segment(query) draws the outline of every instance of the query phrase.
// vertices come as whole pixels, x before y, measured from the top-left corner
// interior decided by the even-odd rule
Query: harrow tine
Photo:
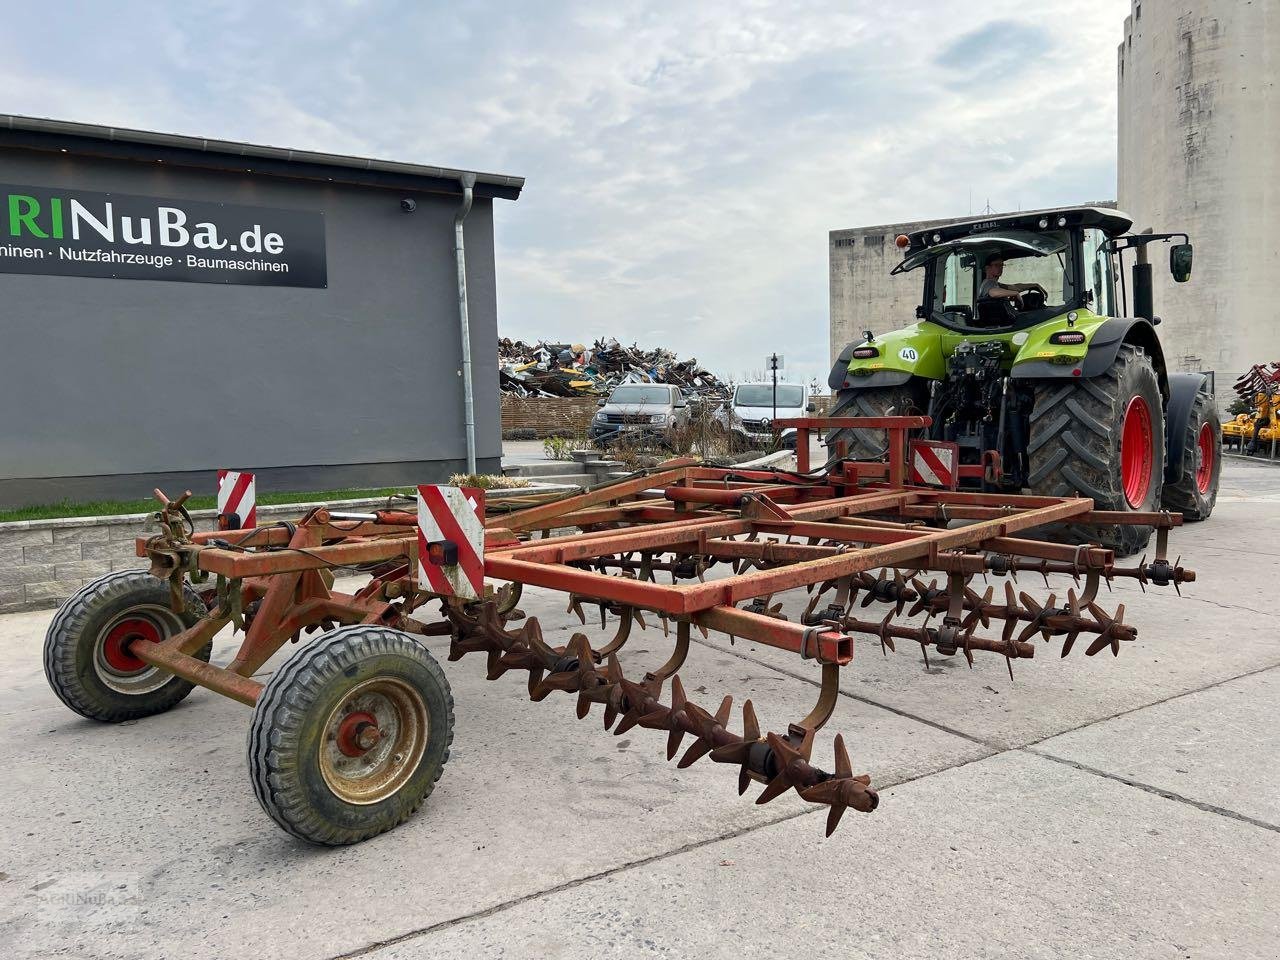
[[[671,691],[671,704],[668,715],[671,720],[667,746],[667,761],[673,759],[678,751],[686,731],[674,721],[683,710],[688,702],[681,682],[677,674],[671,677],[672,684]]]

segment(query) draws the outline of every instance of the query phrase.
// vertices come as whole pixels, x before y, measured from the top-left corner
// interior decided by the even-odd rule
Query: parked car
[[[679,387],[660,384],[624,384],[615,387],[608,397],[599,401],[599,409],[592,420],[589,431],[590,438],[602,448],[621,440],[640,442],[658,442],[669,446],[673,444],[675,431],[686,426],[689,420],[687,403]]]
[[[774,437],[773,420],[802,417],[816,409],[810,401],[808,386],[798,384],[777,383],[775,391],[772,382],[741,384],[736,387],[729,408],[725,413],[722,422],[744,448],[762,448],[772,445]],[[783,446],[794,447],[796,440],[796,430],[789,428],[781,432],[780,440]]]

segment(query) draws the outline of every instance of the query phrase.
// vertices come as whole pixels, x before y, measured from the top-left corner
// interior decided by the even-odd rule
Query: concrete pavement
[[[822,837],[823,812],[790,795],[764,807],[735,796],[733,771],[705,760],[682,772],[662,760],[662,736],[639,729],[614,739],[592,718],[577,722],[566,698],[529,704],[516,678],[487,682],[475,657],[444,665],[458,702],[453,756],[435,793],[413,821],[354,849],[304,847],[275,828],[252,798],[244,757],[248,709],[200,690],[166,715],[110,728],[72,716],[44,685],[39,649],[50,611],[0,617],[1,783],[0,935],[16,957],[338,958],[662,956],[1275,958],[1280,937],[1275,904],[1280,888],[1280,619],[1273,597],[1280,552],[1280,474],[1267,466],[1230,462],[1213,520],[1175,532],[1174,545],[1200,576],[1183,597],[1115,585],[1141,635],[1119,656],[1056,658],[1056,642],[1009,677],[1001,658],[932,659],[929,670],[907,649],[883,659],[876,643],[860,645],[837,711],[814,752],[829,767],[833,733],[844,732],[855,763],[882,788],[882,807],[869,817],[850,812],[832,839]],[[817,667],[766,647],[699,641],[681,675],[692,698],[713,708],[724,694],[754,699],[763,724],[777,730],[806,712],[816,693]],[[628,673],[663,659],[670,643],[653,627],[627,646]],[[566,626],[561,599],[541,593],[521,605],[545,624]],[[427,641],[442,661],[446,643]]]

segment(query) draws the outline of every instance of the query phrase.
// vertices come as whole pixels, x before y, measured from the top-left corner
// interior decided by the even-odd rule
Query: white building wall
[[[1187,231],[1196,247],[1193,280],[1179,286],[1169,278],[1163,245],[1152,248],[1156,284],[1155,310],[1165,321],[1159,329],[1171,370],[1216,369],[1219,398],[1225,403],[1231,381],[1251,363],[1280,359],[1280,323],[1274,306],[1280,286],[1280,105],[1275,84],[1280,70],[1280,0],[1133,0],[1118,53],[1119,131],[1118,206],[1134,218],[1134,230]]]

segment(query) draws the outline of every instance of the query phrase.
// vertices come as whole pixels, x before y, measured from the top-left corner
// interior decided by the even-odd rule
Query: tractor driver
[[[1004,265],[1004,259],[1001,253],[996,252],[987,256],[983,263],[984,277],[979,287],[978,300],[999,299],[1007,299],[1016,301],[1017,306],[1021,308],[1023,292],[1036,290],[1047,299],[1047,291],[1038,283],[1000,283]]]

